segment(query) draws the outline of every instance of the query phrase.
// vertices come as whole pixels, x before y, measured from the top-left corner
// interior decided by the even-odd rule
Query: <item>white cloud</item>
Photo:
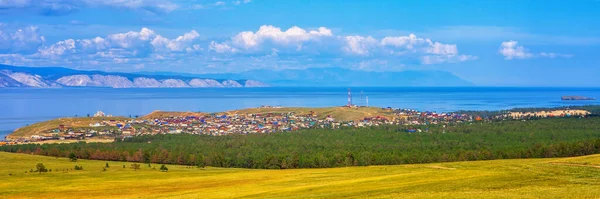
[[[166,37],[149,28],[83,39],[67,39],[51,44],[42,44],[34,52],[17,55],[5,54],[0,57],[0,62],[34,66],[39,65],[54,65],[76,67],[110,67],[117,68],[124,67],[132,70],[143,64],[144,68],[156,67],[160,68],[180,66],[184,67],[191,66],[205,67],[210,65],[225,70],[245,70],[255,68],[269,68],[273,69],[317,67],[324,67],[333,65],[364,70],[386,71],[402,69],[407,63],[416,64],[429,64],[454,63],[477,59],[475,56],[460,54],[456,45],[434,41],[411,34],[404,36],[391,36],[379,38],[362,35],[334,35],[332,30],[326,27],[312,28],[302,28],[295,26],[285,29],[269,25],[263,25],[256,31],[244,31],[234,35],[230,39],[210,41],[202,40],[200,34],[193,30],[176,37]],[[548,54],[543,56],[552,56],[559,57],[559,55]],[[10,35],[3,32],[1,35]]]
[[[156,33],[155,31],[147,28],[143,28],[139,31],[132,31],[121,33],[111,34],[104,37],[97,37],[86,39],[67,39],[51,44],[40,44],[35,46],[36,50],[20,53],[4,52],[3,48],[10,46],[13,51],[18,44],[16,41],[27,41],[27,38],[36,38],[40,41],[43,37],[36,34],[29,33],[25,34],[25,30],[38,30],[34,28],[32,29],[22,29],[13,33],[5,33],[4,29],[0,29],[1,42],[0,53],[0,62],[22,65],[28,65],[32,66],[41,65],[57,65],[68,66],[95,65],[102,65],[127,66],[131,67],[135,64],[145,63],[149,64],[172,63],[191,55],[196,55],[203,52],[201,45],[205,44],[200,38],[200,34],[194,30],[187,32],[180,36],[173,38],[168,38]],[[3,45],[7,41],[11,42],[10,45]],[[31,35],[38,35],[34,37]]]
[[[237,6],[238,5],[251,3],[251,0],[242,0],[244,1],[240,0],[235,0],[237,1],[232,1],[233,4]]]
[[[26,65],[26,63],[30,63],[33,61],[20,54],[0,54],[0,62],[1,64],[14,65]]]
[[[364,55],[368,55],[369,53],[369,49],[375,47],[377,44],[377,40],[372,37],[354,36],[347,36],[345,37],[344,37],[346,44],[343,48],[344,51],[351,54]]]
[[[186,50],[187,51],[191,51],[188,49],[197,50],[198,50],[198,47],[191,46],[191,45],[195,40],[199,38],[200,34],[193,30],[189,32],[172,40],[166,38],[162,36],[158,35],[153,39],[151,43],[154,47],[155,49],[159,50],[176,51],[178,52]]]
[[[232,47],[227,44],[222,43],[218,43],[214,41],[212,41],[209,46],[209,49],[218,53],[234,53],[238,51],[237,49]]]
[[[429,39],[420,38],[413,34],[407,35],[409,36],[385,37],[380,40],[378,40],[372,37],[356,36],[347,36],[344,38],[345,42],[343,49],[346,53],[364,56],[383,56],[387,55],[406,58],[416,57],[420,60],[422,64],[429,64],[452,63],[478,59],[476,56],[459,54],[457,46],[453,44],[445,44],[438,42],[434,42]]]
[[[381,41],[381,46],[386,47],[393,47],[389,51],[393,53],[397,53],[402,54],[408,53],[423,52],[428,54],[441,55],[454,55],[458,54],[458,50],[455,44],[445,44],[437,42],[433,42],[429,39],[419,38],[413,34],[409,34],[408,36],[390,37],[384,37]]]
[[[0,0],[0,9],[5,9],[22,10],[26,12],[34,11],[46,15],[61,15],[69,13],[85,7],[105,7],[146,10],[152,12],[170,12],[178,8],[178,5],[169,0],[34,0]]]
[[[275,55],[292,56],[353,56],[368,57],[372,59],[393,59],[416,60],[424,64],[454,63],[477,59],[477,56],[459,54],[458,47],[454,44],[446,44],[419,37],[413,34],[402,36],[392,37],[390,36],[379,39],[369,36],[358,35],[342,36],[334,35],[330,28],[324,27],[313,29],[306,29],[294,26],[286,30],[270,25],[262,25],[257,32],[249,31],[243,31],[238,33],[229,40],[219,42],[215,41],[209,45],[209,49],[214,52],[223,53],[238,52],[242,54],[247,54],[267,56]]]
[[[408,49],[413,49],[416,47],[414,46],[419,46],[427,43],[431,43],[431,41],[427,39],[417,38],[417,36],[413,34],[408,35],[410,36],[389,37],[384,37],[381,41],[381,45],[383,46],[387,46],[402,47]]]
[[[505,60],[520,59],[524,59],[533,57],[533,54],[529,53],[527,49],[522,46],[519,46],[517,41],[511,41],[513,40],[510,41],[502,42],[501,47],[499,50],[499,53],[504,56]]]
[[[97,37],[90,39],[69,39],[57,42],[57,43],[39,48],[38,53],[30,55],[37,58],[57,60],[66,59],[73,60],[96,59],[122,64],[138,58],[150,60],[166,60],[180,55],[183,56],[188,53],[198,52],[203,50],[198,43],[199,33],[193,30],[174,39],[170,39],[160,35],[148,28],[143,28],[138,32],[132,31],[124,33],[112,34],[105,37]]]
[[[536,57],[536,55],[532,53],[529,52],[525,47],[518,45],[518,41],[509,40],[511,41],[506,41],[501,43],[501,48],[500,46],[499,52],[503,57],[504,55],[505,60],[520,59],[524,59]],[[571,54],[549,53],[545,52],[541,52],[540,54],[539,52],[539,57],[556,58],[570,58],[574,56]]]
[[[333,35],[331,30],[324,27],[321,27],[316,30],[312,30],[308,31],[304,29],[294,26],[283,32],[279,27],[275,27],[270,25],[262,25],[257,32],[247,31],[241,32],[232,38],[232,43],[236,46],[247,49],[258,48],[263,44],[267,43],[271,43],[277,46],[290,46],[301,47],[304,42],[319,40],[322,37],[327,37]]]
[[[49,47],[41,49],[40,50],[39,52],[41,56],[48,57],[55,57],[63,55],[65,55],[65,53],[75,53],[75,40],[71,39],[67,39],[67,40],[57,42]]]
[[[458,51],[456,45],[452,44],[443,44],[438,42],[432,43],[434,44],[429,43],[430,46],[426,49],[427,53],[435,54],[440,55],[453,55],[458,54]]]
[[[213,4],[216,6],[222,6],[226,5],[226,3],[222,1],[218,1]]]
[[[120,48],[135,48],[142,47],[146,45],[151,41],[152,41],[157,37],[156,33],[152,30],[147,28],[142,28],[140,32],[130,31],[126,33],[121,33],[109,35],[107,39],[111,45]]]
[[[15,30],[11,30],[5,25],[0,23],[0,53],[13,52],[11,53],[20,52],[29,52],[34,51],[41,45],[45,42],[45,37],[40,34],[38,28],[34,26],[30,26],[22,28],[18,28]]]

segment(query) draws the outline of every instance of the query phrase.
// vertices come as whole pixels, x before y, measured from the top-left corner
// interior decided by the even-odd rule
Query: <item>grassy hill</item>
[[[247,114],[251,113],[255,114],[274,113],[281,113],[294,112],[297,114],[308,114],[312,111],[321,118],[324,118],[330,115],[338,120],[359,120],[365,117],[382,116],[390,118],[394,115],[391,110],[384,110],[380,108],[372,107],[349,108],[345,107],[306,108],[292,107],[288,107],[284,108],[254,108],[222,112],[228,114]],[[7,137],[9,138],[28,137],[32,135],[38,135],[43,132],[55,129],[60,125],[66,125],[74,127],[88,127],[90,123],[94,123],[109,120],[124,120],[129,119],[124,117],[82,117],[78,118],[61,118],[37,123],[17,129]],[[178,116],[178,117],[207,115],[209,113],[195,112],[183,112],[161,111],[154,111],[140,118],[149,119],[156,118]]]
[[[28,137],[32,135],[39,135],[43,132],[49,131],[55,129],[59,127],[59,125],[64,125],[74,127],[74,128],[79,127],[89,127],[89,123],[90,124],[103,121],[114,120],[123,120],[128,119],[123,117],[81,117],[77,118],[61,118],[50,120],[29,125],[15,130],[14,132],[7,136],[9,138]]]
[[[206,113],[198,112],[184,112],[164,111],[154,111],[149,114],[142,117],[144,119],[162,118],[167,117],[177,117],[196,116],[201,116],[206,115]]]
[[[308,107],[285,107],[281,108],[254,108],[238,110],[224,112],[230,114],[253,114],[276,113],[281,113],[294,112],[297,114],[309,114],[312,110],[320,118],[324,118],[330,115],[338,120],[360,120],[366,117],[382,116],[390,118],[393,117],[393,111],[389,110],[384,110],[380,108],[376,107],[359,107],[357,108],[339,107],[307,108]]]
[[[321,107],[317,108],[303,107],[285,107],[281,108],[252,108],[237,110],[226,111],[217,113],[218,114],[226,114],[230,115],[237,114],[255,114],[278,113],[284,113],[293,112],[299,115],[303,115],[310,114],[312,110],[319,118],[325,118],[329,115],[339,120],[360,120],[366,117],[381,116],[390,118],[393,117],[393,111],[389,110],[385,110],[377,107],[360,107],[356,108],[340,107]],[[155,111],[142,117],[143,118],[169,117],[176,116],[181,117],[190,116],[200,116],[209,114],[210,113],[194,112],[186,112],[164,111]]]
[[[59,158],[0,152],[0,175],[3,179],[0,183],[0,198],[596,198],[600,197],[600,155],[566,158],[502,160],[405,165],[393,166],[347,167],[341,168],[274,170],[208,168],[202,169],[184,166],[168,165],[169,172],[160,172],[158,164],[151,164],[154,169],[142,164],[140,170],[135,171],[129,167],[131,163],[121,162],[107,162],[110,166],[107,171],[103,171],[106,161],[79,160],[74,163],[65,158]],[[53,172],[39,174],[29,172],[38,163],[42,163]],[[75,165],[84,166],[82,171],[71,170]]]

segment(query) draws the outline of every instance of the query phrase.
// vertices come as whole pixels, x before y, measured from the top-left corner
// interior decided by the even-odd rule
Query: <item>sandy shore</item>
[[[568,115],[575,116],[580,115],[582,116],[590,114],[590,112],[585,110],[557,110],[553,111],[548,111],[528,112],[511,112],[507,115],[514,118],[523,117],[533,116],[548,117],[556,117]]]

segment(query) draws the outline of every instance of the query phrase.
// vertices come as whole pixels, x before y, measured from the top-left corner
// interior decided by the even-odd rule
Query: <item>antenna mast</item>
[[[348,102],[347,106],[350,107],[352,106],[352,97],[350,88],[348,88]]]

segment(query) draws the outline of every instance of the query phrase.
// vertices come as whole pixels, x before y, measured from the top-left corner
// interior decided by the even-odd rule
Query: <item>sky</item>
[[[519,0],[491,1],[469,0],[372,1],[342,0],[315,1],[275,0],[14,0],[0,0],[0,63],[21,66],[59,66],[77,69],[129,72],[148,71],[160,71],[194,73],[213,73],[240,72],[256,69],[284,70],[323,67],[337,67],[366,71],[440,70],[450,72],[479,86],[577,86],[600,87],[600,24],[600,0]]]

